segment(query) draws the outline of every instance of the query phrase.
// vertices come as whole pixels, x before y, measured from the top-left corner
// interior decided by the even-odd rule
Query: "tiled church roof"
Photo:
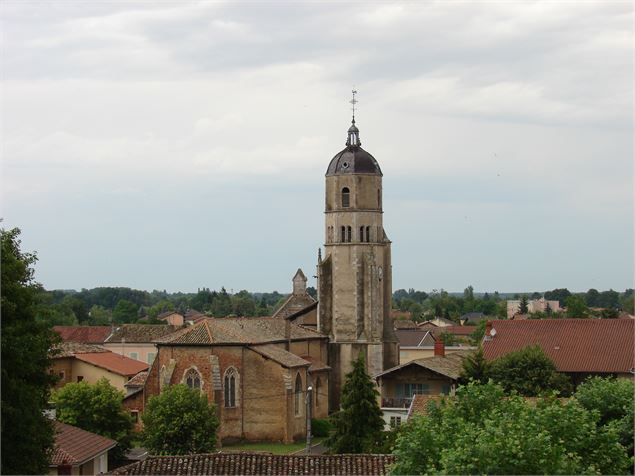
[[[283,319],[304,310],[316,303],[316,300],[308,294],[291,294],[289,297],[273,315],[272,317]]]
[[[118,468],[111,473],[115,475],[273,475],[288,476],[297,475],[384,475],[389,473],[389,465],[395,463],[395,457],[391,455],[361,454],[349,455],[275,455],[259,453],[217,453],[215,454],[198,454],[186,456],[152,456],[143,461]]]
[[[255,352],[260,354],[288,368],[301,367],[310,365],[310,362],[284,349],[273,344],[250,346],[249,348]]]
[[[268,318],[205,318],[195,324],[153,341],[160,344],[186,345],[233,344],[261,344],[285,340],[285,326],[289,325],[290,340],[307,339],[325,339],[326,336],[311,330],[295,325],[284,320],[266,317]]]

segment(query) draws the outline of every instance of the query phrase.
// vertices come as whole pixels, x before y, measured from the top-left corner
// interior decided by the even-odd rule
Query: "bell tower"
[[[352,362],[362,352],[365,357],[368,373],[372,376],[388,368],[398,365],[398,347],[390,316],[392,293],[391,244],[383,228],[382,187],[382,172],[376,159],[362,148],[354,113],[352,123],[348,130],[346,147],[332,158],[326,173],[324,257],[319,256],[317,269],[318,283],[318,330],[330,337],[329,352],[329,364],[332,368],[331,385],[331,409],[337,410],[345,375],[352,370]],[[353,95],[353,106],[357,103]]]

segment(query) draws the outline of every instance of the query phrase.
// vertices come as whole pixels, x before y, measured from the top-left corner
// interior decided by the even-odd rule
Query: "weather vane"
[[[353,119],[353,123],[355,119],[355,106],[358,102],[355,98],[356,93],[357,95],[357,90],[353,89],[352,92],[352,99],[353,100],[349,101],[352,105]]]

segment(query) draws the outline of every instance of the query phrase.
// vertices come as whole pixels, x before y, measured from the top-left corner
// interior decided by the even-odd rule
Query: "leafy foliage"
[[[376,452],[383,441],[382,431],[384,427],[384,422],[382,418],[382,413],[377,402],[378,393],[371,379],[366,370],[364,357],[362,353],[353,364],[353,370],[348,374],[342,391],[341,409],[330,417],[334,430],[324,443],[332,453],[369,453]]]
[[[556,399],[544,399],[532,404],[519,396],[506,396],[502,388],[496,384],[478,385],[473,382],[458,389],[456,399],[447,399],[438,406],[430,402],[428,416],[416,416],[402,427],[395,446],[396,463],[392,470],[394,474],[622,474],[628,466],[628,457],[613,428],[598,426],[598,415],[582,407],[575,399],[562,403]]]
[[[327,437],[332,429],[332,425],[328,419],[311,419],[311,427],[312,435],[316,437]]]
[[[523,295],[520,300],[520,302],[519,313],[524,315],[528,313],[528,300],[526,295]]]
[[[53,400],[56,406],[57,420],[118,441],[118,445],[109,452],[109,459],[113,462],[122,462],[125,452],[130,448],[133,425],[132,419],[122,404],[124,396],[123,392],[118,390],[104,377],[95,384],[90,384],[83,382],[67,384],[53,394]]]
[[[528,346],[518,351],[509,353],[492,362],[487,375],[501,385],[506,392],[515,391],[524,396],[537,396],[554,390],[559,391],[561,395],[569,395],[572,390],[571,382],[565,374],[559,374],[553,363],[538,346]]]
[[[567,298],[566,303],[566,309],[567,317],[574,318],[580,318],[587,317],[589,311],[584,300],[584,298],[578,295],[572,295]]]
[[[466,383],[473,381],[480,383],[487,383],[489,376],[489,372],[490,364],[486,361],[482,347],[480,347],[476,352],[472,353],[463,359],[462,366],[461,382]]]
[[[35,255],[20,251],[19,229],[6,230],[0,230],[1,246],[1,280],[2,286],[1,307],[2,311],[1,328],[1,349],[2,367],[1,371],[2,461],[2,474],[44,474],[48,472],[48,450],[53,444],[53,425],[42,413],[48,402],[50,388],[55,379],[46,371],[50,367],[49,350],[56,339],[48,326],[35,319],[35,301],[39,286],[33,281]]]
[[[619,436],[621,444],[626,447],[631,458],[631,465],[633,465],[635,432],[634,428],[635,394],[635,385],[632,380],[595,377],[591,377],[581,384],[574,395],[581,405],[588,410],[598,412],[600,424],[610,426],[615,429]]]
[[[176,455],[211,452],[214,448],[216,441],[216,431],[219,424],[213,404],[208,403],[206,396],[198,390],[192,389],[183,384],[167,386],[160,394],[150,398],[142,418],[144,424],[143,437],[143,444],[152,454],[171,455]]]

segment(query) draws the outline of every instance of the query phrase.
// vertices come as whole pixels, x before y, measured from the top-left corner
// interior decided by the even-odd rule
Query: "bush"
[[[311,428],[313,436],[318,437],[327,437],[332,429],[332,425],[328,419],[311,419]]]

